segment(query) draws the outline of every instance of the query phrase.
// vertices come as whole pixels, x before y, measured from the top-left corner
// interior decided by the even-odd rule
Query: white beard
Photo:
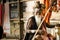
[[[40,17],[36,16],[35,17],[35,21],[36,19],[37,26],[39,26],[41,22],[41,15]]]

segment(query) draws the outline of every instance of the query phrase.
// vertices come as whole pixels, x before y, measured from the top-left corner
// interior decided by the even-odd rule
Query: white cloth
[[[55,28],[47,28],[47,33],[49,33],[53,35],[54,37],[55,35]]]
[[[52,11],[51,19],[60,19],[60,11],[58,12],[56,12]]]

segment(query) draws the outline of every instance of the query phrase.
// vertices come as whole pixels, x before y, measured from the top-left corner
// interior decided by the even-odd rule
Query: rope
[[[33,37],[32,40],[34,40],[34,39],[36,35],[39,30],[39,29],[41,26],[47,15],[50,9],[51,8],[49,8],[46,13],[45,15],[38,28],[36,31],[36,32]]]

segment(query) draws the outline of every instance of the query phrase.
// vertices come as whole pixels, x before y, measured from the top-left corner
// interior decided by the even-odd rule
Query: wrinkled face
[[[36,8],[35,7],[34,14],[37,15],[41,15],[40,9]]]

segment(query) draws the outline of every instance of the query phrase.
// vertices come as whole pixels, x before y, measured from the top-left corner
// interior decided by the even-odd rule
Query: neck
[[[40,17],[42,16],[40,15],[34,15],[39,18]]]

